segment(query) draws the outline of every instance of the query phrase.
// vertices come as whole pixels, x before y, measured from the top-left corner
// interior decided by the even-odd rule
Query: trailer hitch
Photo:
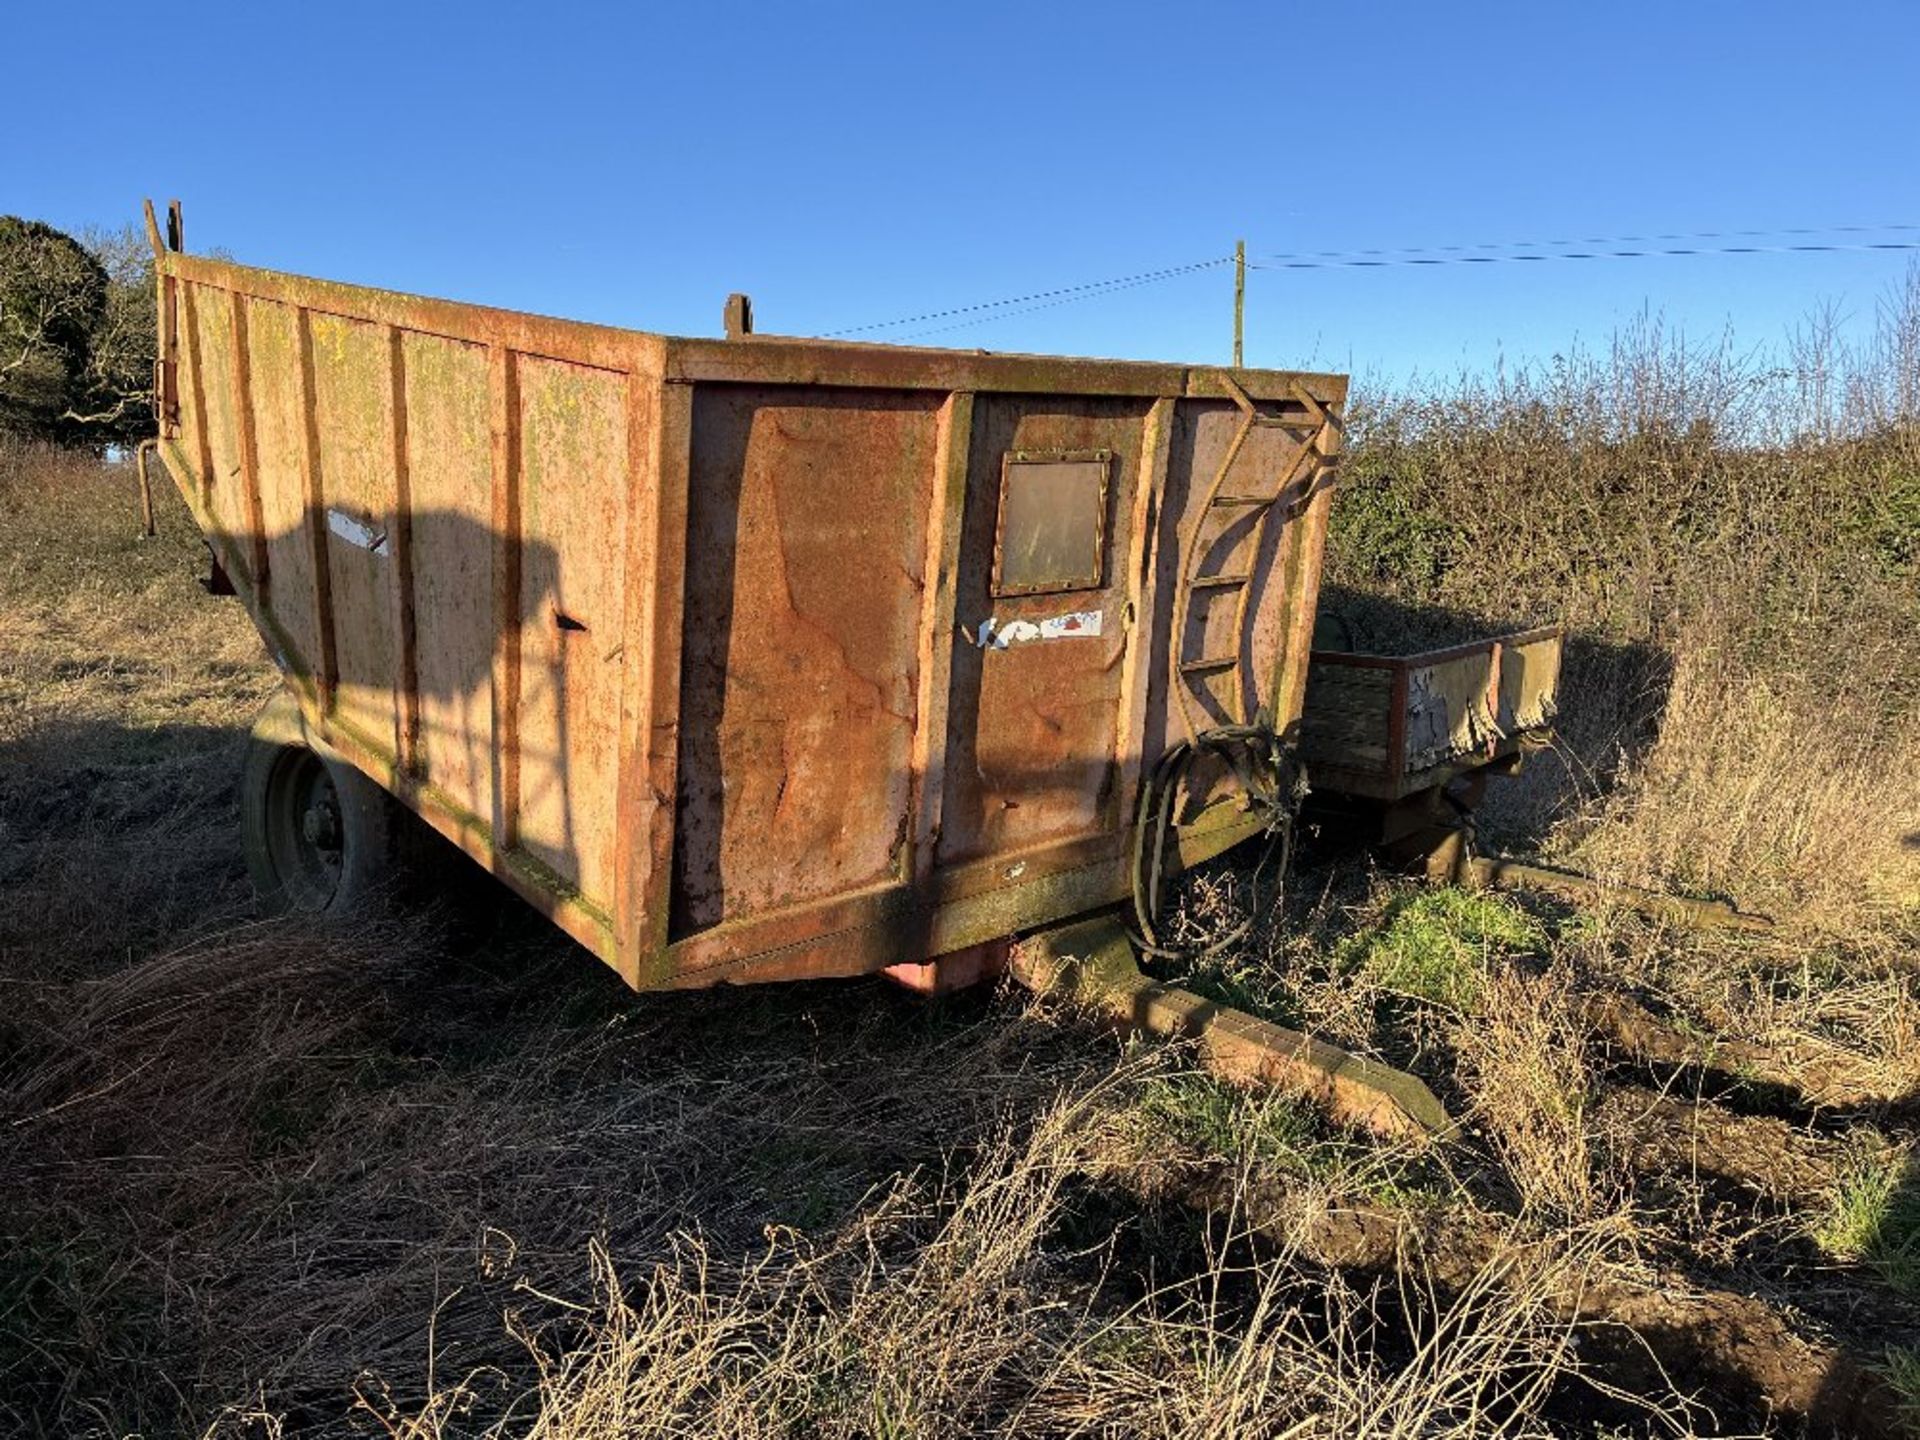
[[[1739,910],[1728,902],[1681,896],[1619,882],[1605,881],[1582,873],[1526,863],[1496,856],[1479,856],[1472,852],[1470,828],[1450,829],[1425,855],[1425,876],[1433,882],[1479,888],[1532,889],[1571,900],[1592,899],[1611,901],[1651,918],[1696,929],[1726,929],[1749,933],[1770,933],[1774,928],[1773,918]]]
[[[1452,1137],[1456,1128],[1437,1097],[1416,1077],[1152,978],[1140,970],[1132,942],[1120,920],[1108,915],[1049,930],[1013,945],[1008,966],[1012,978],[1039,995],[1061,997],[1094,1010],[1125,1033],[1143,1033],[1194,1042],[1209,1072],[1246,1087],[1271,1087],[1305,1097],[1339,1123],[1364,1128],[1386,1138],[1425,1142]]]

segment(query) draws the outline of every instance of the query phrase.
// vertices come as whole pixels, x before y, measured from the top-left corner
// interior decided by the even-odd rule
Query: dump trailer
[[[1319,789],[1394,804],[1464,779],[1483,779],[1489,768],[1515,769],[1530,746],[1548,743],[1555,715],[1564,633],[1551,625],[1415,654],[1391,655],[1318,648],[1312,651],[1300,749]]]
[[[1547,626],[1402,655],[1317,647],[1311,652],[1299,751],[1314,781],[1308,818],[1403,862],[1421,865],[1470,830],[1470,815],[1484,797],[1489,778],[1517,774],[1531,753],[1552,743],[1564,638],[1561,627]]]
[[[364,899],[402,848],[394,816],[410,811],[641,989],[937,969],[1138,894],[1140,881],[1285,826],[1301,788],[1293,768],[1347,380],[1338,375],[953,351],[756,335],[737,300],[724,339],[681,338],[533,316],[281,274],[185,253],[177,206],[163,239],[149,207],[159,297],[158,450],[287,684],[256,730],[242,797],[250,865],[264,895],[279,905],[324,913]]]

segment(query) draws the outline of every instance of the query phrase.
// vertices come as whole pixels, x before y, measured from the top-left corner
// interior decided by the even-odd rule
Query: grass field
[[[1574,629],[1560,747],[1489,805],[1486,833],[1506,847],[1775,914],[1772,936],[1685,933],[1622,913],[1421,887],[1312,844],[1249,942],[1191,982],[1421,1074],[1465,1124],[1457,1143],[1415,1152],[1332,1130],[1294,1102],[1221,1089],[1175,1048],[1136,1047],[1009,991],[921,1002],[874,981],[637,997],[539,921],[512,916],[480,954],[452,955],[429,920],[384,917],[340,934],[254,918],[238,846],[233,785],[244,730],[277,681],[239,607],[197,589],[198,537],[168,494],[157,541],[137,540],[131,471],[74,455],[0,448],[0,1432],[19,1434],[510,1436],[1332,1436],[1898,1433],[1920,1401],[1920,457],[1920,306],[1891,308],[1876,351],[1769,368],[1642,330],[1605,355],[1364,405],[1330,552],[1333,601],[1362,644],[1391,644],[1393,628],[1564,618]],[[1185,879],[1179,925],[1197,935],[1240,917],[1246,878],[1229,862]]]

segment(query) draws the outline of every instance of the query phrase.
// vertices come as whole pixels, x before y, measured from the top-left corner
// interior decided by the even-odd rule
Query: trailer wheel
[[[269,912],[334,917],[358,910],[372,900],[415,888],[427,861],[438,861],[429,843],[445,849],[453,861],[464,859],[371,779],[308,737],[293,695],[283,690],[268,703],[254,723],[246,748],[240,780],[241,833],[247,866],[260,902]]]

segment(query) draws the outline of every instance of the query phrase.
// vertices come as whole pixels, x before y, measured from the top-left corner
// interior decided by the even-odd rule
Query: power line
[[[1358,258],[1354,258],[1250,262],[1249,268],[1268,270],[1364,269],[1596,260],[1762,254],[1849,253],[1920,251],[1920,242],[1879,242],[1856,244],[1805,244],[1766,246],[1684,247],[1648,249],[1589,251],[1544,251],[1506,255],[1416,255],[1411,258]]]
[[[1920,242],[1795,243],[1776,245],[1669,246],[1663,242],[1677,240],[1745,239],[1813,235],[1855,235],[1917,232],[1919,223],[1774,229],[1673,232],[1643,236],[1592,237],[1537,241],[1493,241],[1434,246],[1310,252],[1272,252],[1247,268],[1262,270],[1371,269],[1761,254],[1920,252]],[[823,338],[839,338],[951,319],[954,323],[909,332],[896,338],[910,340],[948,333],[988,321],[1032,313],[1230,265],[1235,257],[1227,255],[1125,276],[1087,282],[825,332]],[[1568,250],[1569,245],[1600,246],[1654,245],[1658,248]],[[1515,254],[1475,254],[1466,252],[1509,250],[1517,247],[1534,247]]]
[[[953,324],[910,332],[896,338],[903,340],[921,339],[1013,316],[1029,314],[1084,300],[1135,288],[1174,277],[1170,274],[1155,274],[1149,276],[1113,282],[1105,282],[1099,287],[1073,287],[1082,292],[1036,304],[1000,310],[993,314],[977,315]],[[1194,266],[1175,273],[1183,274],[1231,262],[1232,256],[1223,261],[1209,262],[1204,266]]]
[[[1286,261],[1335,260],[1391,256],[1434,255],[1524,247],[1557,248],[1575,245],[1651,244],[1685,240],[1722,240],[1841,234],[1905,233],[1920,230],[1920,224],[1897,223],[1891,224],[1679,232],[1642,235],[1478,242],[1431,246],[1412,246],[1333,251],[1272,253],[1262,258]]]
[[[1509,255],[1362,260],[1356,259],[1270,263],[1246,262],[1249,270],[1300,270],[1346,268],[1374,269],[1404,266],[1479,265],[1570,260],[1596,260],[1749,254],[1920,251],[1920,242],[1889,242],[1880,244],[1848,245],[1744,246],[1716,248],[1675,248],[1639,251],[1575,252],[1564,251]],[[1018,302],[996,302],[943,313],[956,314],[990,310],[950,324],[900,335],[899,340],[921,339],[1122,291],[1187,273],[1231,262],[1232,256],[1168,272],[1154,272],[1144,277],[1072,287],[1064,297],[1007,309],[997,307]]]
[[[1006,299],[978,303],[881,322],[875,322],[824,333],[823,338],[836,338],[1026,304],[1037,301],[1060,303],[1118,289],[1127,289],[1231,263],[1230,255],[1123,277],[1083,283]]]

